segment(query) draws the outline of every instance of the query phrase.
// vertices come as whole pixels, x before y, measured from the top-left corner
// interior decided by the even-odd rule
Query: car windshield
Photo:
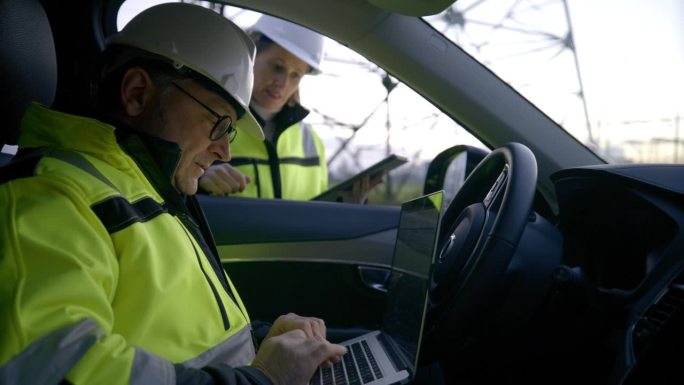
[[[684,3],[677,0],[664,0],[656,2],[613,0],[594,1],[550,0],[459,0],[440,14],[423,18],[430,24],[503,79],[576,138],[610,163],[681,163],[684,157],[680,128],[684,106],[684,27],[679,21],[684,10]]]

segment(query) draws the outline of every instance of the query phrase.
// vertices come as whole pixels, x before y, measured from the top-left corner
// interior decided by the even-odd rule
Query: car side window
[[[324,142],[329,173],[329,186],[335,185],[391,154],[401,155],[409,159],[409,163],[394,170],[387,176],[382,184],[371,191],[369,201],[375,204],[396,205],[422,193],[429,162],[439,153],[451,146],[461,144],[487,149],[487,147],[451,118],[444,114],[423,97],[362,56],[326,36],[324,57],[321,66],[321,73],[313,76],[304,76],[300,85],[300,100],[302,105],[311,111],[304,121],[312,127]],[[259,13],[230,6],[215,4],[209,6],[246,29],[258,19]],[[119,10],[118,27],[122,28],[130,18],[150,6],[149,0],[127,0]]]

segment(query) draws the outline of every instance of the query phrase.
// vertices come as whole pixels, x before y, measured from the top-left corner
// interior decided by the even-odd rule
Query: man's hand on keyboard
[[[270,330],[265,338],[276,336],[289,331],[299,329],[303,331],[307,337],[319,337],[325,340],[326,338],[326,329],[325,322],[321,319],[313,317],[306,317],[300,316],[294,313],[288,313],[277,318],[273,324]]]
[[[307,337],[313,337],[325,340],[327,339],[325,322],[321,319],[313,317],[306,317],[300,316],[294,313],[288,313],[277,318],[265,338],[276,336],[289,331],[298,329],[303,331]],[[330,367],[334,363],[339,361],[342,357],[336,357],[332,360],[327,360],[321,364],[326,367]]]
[[[325,362],[338,362],[347,351],[346,347],[330,343],[326,340],[317,336],[308,336],[302,329],[294,329],[264,340],[252,364],[266,374],[275,385],[303,385],[308,383],[317,367]]]

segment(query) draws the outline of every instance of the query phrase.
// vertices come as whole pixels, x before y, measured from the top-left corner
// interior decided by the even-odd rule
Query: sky
[[[682,115],[684,84],[684,30],[680,20],[684,12],[684,2],[676,0],[661,0],[653,2],[626,0],[563,1],[559,0],[458,0],[456,8],[467,12],[465,27],[458,29],[441,27],[438,19],[434,24],[467,51],[480,60],[583,142],[596,144],[598,150],[625,156],[629,142],[639,141],[648,146],[657,138],[674,138],[678,117]],[[667,155],[667,148],[661,148],[661,155]],[[568,49],[573,42],[575,50]]]
[[[586,2],[578,2],[577,11],[588,15],[587,20],[600,34],[591,34],[578,28],[578,46],[584,42],[584,51],[579,51],[586,63],[587,91],[591,115],[605,127],[605,137],[614,140],[624,138],[622,147],[637,161],[659,161],[683,163],[682,145],[675,149],[669,144],[655,145],[654,141],[661,139],[680,139],[684,134],[684,108],[684,26],[681,22],[684,11],[684,2],[677,0],[661,0],[654,2],[603,0],[588,10]],[[605,20],[611,20],[610,27],[606,27]],[[609,124],[612,122],[622,122],[622,124]]]
[[[572,3],[571,14],[577,20],[575,29],[578,53],[582,66],[586,92],[590,105],[590,112],[597,120],[618,121],[652,120],[684,114],[684,25],[681,21],[684,14],[684,2],[677,0],[659,0],[654,2],[603,0],[588,2],[579,1]]]

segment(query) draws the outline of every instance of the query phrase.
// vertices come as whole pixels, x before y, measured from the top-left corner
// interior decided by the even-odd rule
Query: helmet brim
[[[236,126],[238,130],[242,130],[254,138],[258,140],[263,141],[265,138],[263,131],[260,125],[252,113],[247,109],[241,118],[236,122]]]

